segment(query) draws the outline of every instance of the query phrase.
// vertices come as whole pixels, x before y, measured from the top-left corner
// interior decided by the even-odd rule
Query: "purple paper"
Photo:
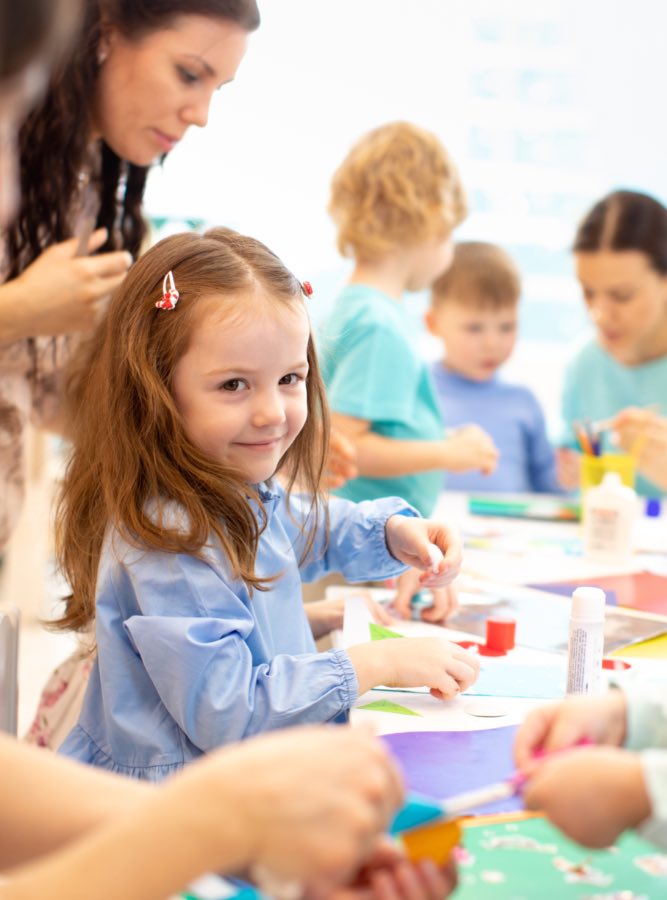
[[[515,773],[512,751],[517,726],[505,726],[500,728],[466,731],[413,732],[382,735],[402,770],[409,789],[435,799],[444,800],[456,794],[507,779]],[[514,797],[470,809],[471,814],[496,813],[522,809],[523,805],[520,797]]]

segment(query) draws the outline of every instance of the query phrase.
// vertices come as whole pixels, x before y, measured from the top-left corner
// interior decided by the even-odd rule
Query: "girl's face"
[[[304,426],[307,416],[306,376],[308,372],[307,353],[310,327],[305,308],[299,302],[278,308],[269,297],[253,295],[224,299],[225,309],[235,303],[249,308],[241,316],[231,318],[212,307],[194,328],[188,349],[174,369],[172,391],[188,437],[198,448],[221,463],[233,466],[242,472],[250,484],[261,483],[274,474],[281,459]]]
[[[40,95],[46,83],[48,73],[45,67],[37,63],[33,63],[14,77],[4,81],[0,87],[0,226],[5,227],[11,222],[17,210],[19,198],[18,147],[17,139],[19,130],[25,117]]]
[[[446,364],[448,368],[465,378],[480,382],[488,381],[511,354],[517,338],[518,315],[516,306],[504,308],[469,307],[461,303],[450,301],[429,309],[426,319],[427,325],[432,334],[442,339],[446,348]]]
[[[667,277],[657,272],[651,265],[647,255],[633,250],[584,252],[575,254],[576,274],[581,285],[590,316],[596,328],[599,342],[618,362],[628,365],[639,364],[667,352]]]
[[[101,64],[97,91],[92,112],[92,133],[95,138],[102,137],[118,156],[136,165],[146,166],[176,146],[191,125],[202,127],[207,124],[209,107],[214,91],[232,80],[245,53],[248,34],[240,25],[225,19],[196,15],[182,15],[168,28],[161,29],[134,40],[127,39],[116,28],[109,28],[99,45]]]

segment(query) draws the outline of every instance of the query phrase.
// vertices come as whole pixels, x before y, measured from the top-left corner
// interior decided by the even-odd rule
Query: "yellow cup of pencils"
[[[600,483],[607,472],[614,472],[618,473],[623,483],[631,488],[635,487],[635,457],[629,454],[620,454],[604,453],[598,456],[587,453],[581,454],[580,483],[582,492]]]

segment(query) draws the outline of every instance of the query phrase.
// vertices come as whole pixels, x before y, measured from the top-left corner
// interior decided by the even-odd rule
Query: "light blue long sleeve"
[[[283,490],[279,488],[262,494],[268,517],[260,542],[255,570],[262,576],[279,575],[267,591],[255,591],[251,598],[245,585],[231,575],[220,545],[213,544],[202,558],[133,548],[111,530],[107,536],[98,574],[96,631],[98,651],[79,722],[61,747],[61,752],[86,762],[145,779],[158,780],[207,750],[250,735],[298,723],[344,721],[358,691],[356,675],[345,650],[317,653],[301,600],[301,578],[318,578],[332,571],[341,571],[352,580],[395,576],[406,568],[388,553],[385,538],[385,522],[392,514],[416,514],[403,501],[393,498],[357,505],[337,498],[330,502],[330,537],[325,551],[324,523],[317,528],[314,557],[300,572],[299,560],[304,540],[298,525],[303,518],[302,501],[297,497],[289,510]]]
[[[627,698],[628,712],[627,738],[625,746],[629,749],[640,751],[640,757],[647,789],[652,807],[652,815],[639,829],[644,836],[667,849],[667,680],[660,682],[641,682],[622,686]]]

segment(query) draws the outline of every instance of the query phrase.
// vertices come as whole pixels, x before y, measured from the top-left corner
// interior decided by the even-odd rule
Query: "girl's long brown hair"
[[[213,536],[220,541],[233,572],[253,589],[267,589],[254,570],[258,541],[265,521],[260,498],[240,474],[211,459],[188,439],[171,393],[171,380],[175,365],[188,348],[192,330],[214,303],[229,304],[233,294],[235,315],[243,303],[252,303],[258,286],[275,304],[294,305],[304,301],[300,284],[275,255],[259,242],[226,229],[215,229],[202,236],[190,232],[166,238],[149,250],[133,267],[112,300],[107,315],[76,361],[70,384],[70,434],[73,444],[58,503],[56,526],[58,558],[72,592],[57,628],[81,629],[94,617],[96,577],[105,530],[111,523],[124,538],[138,547],[199,555]],[[322,508],[317,494],[327,452],[328,416],[324,391],[312,339],[308,342],[307,423],[280,462],[290,492],[295,483],[313,496],[307,524],[316,524]],[[181,297],[175,310],[155,309],[165,274],[171,270]],[[174,500],[185,513],[180,529],[167,519],[166,509]],[[314,530],[308,529],[303,553],[311,551]],[[253,513],[250,498],[257,504],[261,514]]]

